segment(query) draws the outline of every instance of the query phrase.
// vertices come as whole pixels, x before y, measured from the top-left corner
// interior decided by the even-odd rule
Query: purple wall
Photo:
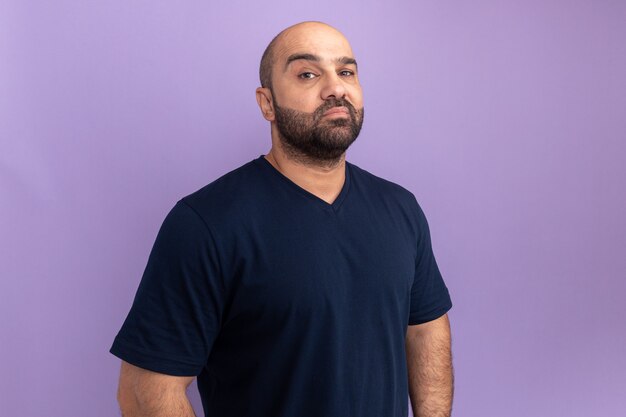
[[[0,414],[8,416],[117,416],[115,394],[120,361],[107,352],[128,310],[160,223],[177,199],[270,149],[269,127],[260,116],[254,96],[259,58],[268,41],[282,28],[302,20],[324,20],[342,30],[351,41],[360,66],[367,115],[361,136],[348,152],[349,161],[413,190],[430,220],[435,251],[455,305],[450,313],[456,374],[455,416],[506,417],[577,417],[626,415],[626,306],[626,196],[626,4],[620,1],[406,1],[280,2],[68,1],[42,2],[10,0],[0,3]]]

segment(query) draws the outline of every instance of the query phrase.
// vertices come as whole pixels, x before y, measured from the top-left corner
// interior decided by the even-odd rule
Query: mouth
[[[330,109],[323,113],[323,117],[329,116],[336,117],[345,117],[349,116],[349,112],[347,108],[342,106],[343,107],[334,107]]]

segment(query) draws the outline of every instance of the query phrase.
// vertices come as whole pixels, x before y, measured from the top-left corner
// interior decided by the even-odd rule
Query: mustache
[[[345,99],[337,99],[333,98],[326,101],[321,105],[314,111],[314,119],[319,120],[323,115],[327,111],[335,107],[346,107],[350,115],[353,120],[355,119],[356,111],[355,107]]]

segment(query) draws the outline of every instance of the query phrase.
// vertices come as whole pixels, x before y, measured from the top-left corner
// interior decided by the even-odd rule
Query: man
[[[360,132],[364,112],[356,61],[347,40],[336,29],[318,22],[305,22],[286,29],[271,42],[263,56],[260,69],[261,85],[256,92],[259,108],[271,127],[272,148],[267,152],[177,202],[164,221],[155,242],[130,312],[110,351],[123,360],[117,399],[125,416],[194,416],[185,389],[196,376],[206,417],[402,417],[408,415],[408,394],[416,417],[450,416],[453,389],[449,323],[446,313],[451,307],[450,297],[433,256],[427,221],[411,192],[345,161],[345,152]]]

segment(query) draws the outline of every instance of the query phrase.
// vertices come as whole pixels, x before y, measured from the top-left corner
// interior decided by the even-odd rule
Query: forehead
[[[303,27],[287,31],[282,37],[276,47],[275,63],[283,67],[288,57],[297,53],[318,55],[322,60],[327,60],[332,61],[340,57],[353,57],[353,52],[346,38],[339,32],[331,28],[317,26]]]

